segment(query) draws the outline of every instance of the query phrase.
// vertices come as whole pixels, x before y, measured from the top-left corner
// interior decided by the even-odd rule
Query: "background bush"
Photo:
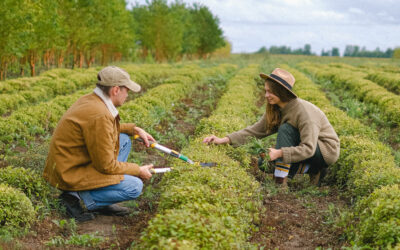
[[[25,194],[18,190],[14,188],[2,183],[0,186],[0,234],[14,232],[16,233],[23,228],[28,229],[35,218],[35,212],[31,201],[27,198]]]

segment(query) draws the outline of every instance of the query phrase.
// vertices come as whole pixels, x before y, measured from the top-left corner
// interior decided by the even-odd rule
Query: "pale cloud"
[[[358,8],[350,7],[348,11],[351,13],[358,14],[365,14],[365,12]]]

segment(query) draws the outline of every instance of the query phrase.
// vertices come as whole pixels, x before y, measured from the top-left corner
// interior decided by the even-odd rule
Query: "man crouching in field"
[[[70,107],[60,120],[53,134],[43,176],[53,186],[63,191],[59,198],[61,205],[65,208],[68,215],[79,221],[86,221],[94,218],[93,212],[108,215],[117,215],[121,216],[129,214],[129,209],[114,204],[120,202],[137,198],[141,193],[143,184],[141,179],[148,179],[153,175],[149,172],[153,165],[139,166],[133,163],[126,162],[131,148],[130,136],[137,134],[144,140],[147,147],[149,146],[149,140],[154,141],[152,136],[132,123],[119,124],[120,117],[116,108],[122,105],[128,96],[128,91],[139,92],[141,88],[138,84],[130,80],[129,74],[120,68],[114,66],[110,66],[101,70],[98,74],[98,83],[93,93],[83,96]],[[89,212],[85,212],[80,204],[81,199]]]

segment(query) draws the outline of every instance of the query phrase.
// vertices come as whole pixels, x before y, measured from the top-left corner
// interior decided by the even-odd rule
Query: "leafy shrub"
[[[3,227],[2,230],[10,230],[12,231],[25,228],[29,228],[31,223],[35,220],[35,212],[31,202],[24,193],[14,188],[8,186],[2,183],[0,186],[0,226]]]
[[[400,242],[400,185],[393,185],[391,186],[386,186],[376,190],[370,195],[359,202],[355,208],[354,215],[358,222],[355,226],[349,229],[353,232],[350,232],[357,245],[366,245],[374,247],[385,248],[399,246]]]
[[[8,167],[0,169],[0,182],[5,183],[11,186],[20,190],[28,196],[31,200],[36,201],[44,201],[46,204],[50,193],[50,188],[48,184],[44,180],[40,174],[35,171],[31,169],[19,168],[15,168],[9,165]]]
[[[174,209],[168,210],[152,219],[142,240],[141,249],[159,248],[164,249],[176,249],[172,247],[178,246],[178,250],[182,243],[192,249],[231,249],[241,245],[246,240],[239,232],[241,227],[234,218],[218,211],[222,208],[205,203],[193,203],[190,209]]]

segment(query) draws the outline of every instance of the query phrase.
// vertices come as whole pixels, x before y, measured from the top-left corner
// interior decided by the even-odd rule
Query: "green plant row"
[[[211,78],[232,73],[236,68],[236,66],[229,64],[222,64],[218,66],[210,68],[201,68],[195,64],[180,70],[180,73],[165,80],[163,84],[156,87],[148,91],[146,95],[126,103],[120,108],[121,121],[134,121],[136,125],[145,128],[150,127],[159,122],[169,111],[173,109],[176,102],[189,95],[190,92],[194,91],[199,84],[201,84],[209,78]]]
[[[98,66],[97,68],[81,69],[55,69],[48,71],[37,77],[15,79],[0,83],[5,89],[0,96],[0,115],[8,114],[17,109],[29,105],[50,100],[55,97],[61,95],[67,95],[79,90],[94,86],[97,80],[97,74],[100,69]],[[130,73],[133,80],[143,85],[144,88],[153,86],[154,81],[161,81],[170,76],[176,73],[177,69],[173,70],[172,66],[165,64],[160,64],[156,69],[154,65],[126,65],[126,70]],[[10,84],[14,89],[9,87]]]
[[[35,218],[36,213],[30,200],[26,196],[25,194],[18,190],[3,183],[0,183],[0,235],[12,235],[28,229]]]
[[[355,245],[365,249],[400,249],[400,187],[399,183],[394,185],[386,186],[377,189],[371,194],[358,202],[348,219],[346,232]]]
[[[366,77],[366,79],[370,80],[384,87],[390,91],[398,95],[400,94],[400,73],[396,73],[380,72],[374,71],[376,72],[370,72]]]
[[[83,95],[91,92],[94,87],[94,83],[92,87],[80,90],[70,95],[62,96],[58,96],[47,102],[40,103],[36,105],[17,110],[7,117],[0,117],[0,148],[5,149],[12,149],[13,145],[25,145],[36,136],[48,134],[48,132],[52,130],[57,125],[58,121],[63,114],[77,99]],[[171,78],[166,80],[166,82],[170,82],[177,78],[182,77],[188,74],[188,72],[193,71],[196,66],[188,65],[188,68],[184,67],[179,69],[173,70]],[[146,86],[152,86],[150,82]],[[198,77],[199,72],[194,75]],[[132,68],[127,67],[128,71]],[[176,77],[172,75],[177,73]],[[197,67],[199,71],[201,69]]]
[[[349,65],[341,63],[332,63],[328,66],[333,66],[338,68],[342,68],[350,70],[354,72],[356,72],[365,79],[370,80],[390,91],[396,94],[400,94],[400,75],[399,73],[391,72],[385,72],[376,67],[356,67]]]
[[[400,73],[400,69],[398,65],[382,64],[378,65],[370,64],[364,64],[359,66],[359,68],[365,69],[367,70],[371,70],[383,72],[394,73]]]
[[[218,167],[208,168],[186,164],[177,160],[173,160],[174,171],[165,174],[161,184],[161,195],[157,214],[150,222],[141,239],[141,244],[136,247],[142,249],[240,249],[250,245],[246,242],[250,232],[254,227],[253,221],[257,221],[261,200],[259,183],[251,176],[246,173],[246,166],[249,162],[249,158],[243,158],[242,164],[228,156],[232,149],[230,145],[210,146],[201,143],[202,139],[209,133],[223,135],[245,127],[256,119],[254,109],[257,96],[257,90],[254,77],[258,71],[258,67],[253,65],[239,71],[228,83],[226,92],[221,98],[216,108],[210,117],[201,120],[196,133],[196,138],[190,140],[189,146],[181,151],[190,158],[201,161],[218,163]]]
[[[400,96],[397,95],[388,91],[384,88],[376,84],[369,80],[363,79],[366,73],[353,71],[343,68],[332,67],[317,65],[305,62],[298,65],[302,68],[302,69],[313,75],[318,79],[330,80],[333,84],[339,88],[344,88],[350,91],[361,101],[376,104],[385,115],[386,115],[387,119],[391,121],[398,126],[400,123]]]
[[[376,133],[356,120],[349,117],[342,111],[332,106],[318,86],[301,73],[293,69],[289,69],[294,75],[296,79],[295,91],[300,97],[309,101],[321,108],[325,113],[338,134],[341,142],[341,154],[337,163],[330,167],[334,177],[339,184],[346,184],[348,193],[357,198],[353,218],[356,216],[357,220],[351,222],[348,231],[355,243],[361,245],[370,245],[376,247],[385,247],[393,242],[398,243],[400,238],[400,230],[393,234],[393,230],[387,232],[390,237],[383,236],[386,228],[393,225],[393,217],[389,216],[393,211],[398,213],[394,218],[399,224],[400,191],[392,196],[397,198],[389,199],[393,204],[380,211],[381,207],[379,204],[382,198],[369,198],[382,195],[380,189],[385,190],[391,185],[400,183],[400,170],[395,164],[389,148],[378,141]],[[378,219],[380,222],[373,225],[370,223],[377,222]]]

